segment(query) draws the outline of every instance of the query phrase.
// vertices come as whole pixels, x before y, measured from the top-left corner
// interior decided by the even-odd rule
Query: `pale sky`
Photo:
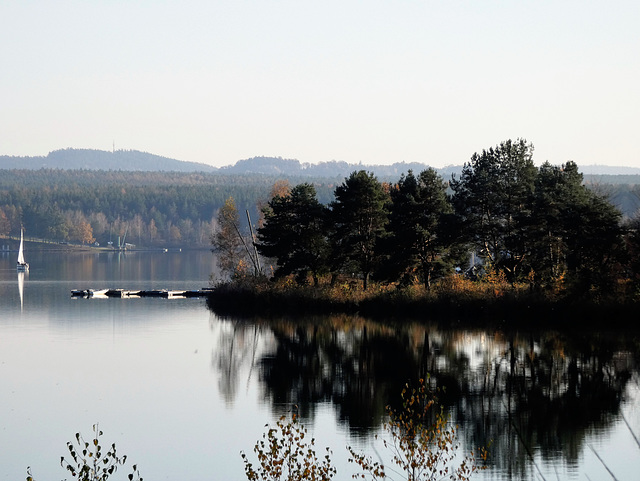
[[[3,0],[0,4],[0,155],[39,156],[60,148],[135,149],[177,159],[221,166],[254,156],[279,156],[313,163],[332,160],[378,164],[420,161],[436,167],[464,163],[473,154],[507,139],[525,138],[535,144],[535,163],[576,161],[580,165],[601,164],[640,167],[640,2],[634,1],[488,1],[386,1],[152,0]]]

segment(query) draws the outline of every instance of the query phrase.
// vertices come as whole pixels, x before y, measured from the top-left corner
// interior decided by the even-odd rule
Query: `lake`
[[[100,253],[28,252],[31,271],[20,282],[15,269],[15,253],[0,254],[0,480],[25,479],[28,465],[38,481],[67,478],[59,462],[77,431],[90,438],[95,422],[104,431],[103,444],[116,443],[119,453],[129,455],[129,461],[112,479],[126,479],[130,463],[137,463],[145,480],[205,479],[239,481],[245,479],[240,450],[250,455],[265,426],[297,405],[302,419],[320,448],[331,446],[339,480],[349,479],[353,469],[347,462],[346,444],[370,453],[382,452],[373,435],[381,433],[385,405],[395,401],[404,382],[430,372],[432,382],[447,388],[441,398],[453,421],[461,425],[461,442],[469,447],[490,442],[491,468],[473,479],[611,479],[603,463],[621,480],[635,480],[640,469],[640,449],[633,435],[640,435],[639,343],[637,333],[604,332],[531,332],[446,329],[431,323],[375,323],[352,315],[315,319],[245,320],[221,318],[208,309],[204,299],[72,299],[70,290],[92,288],[159,289],[194,289],[207,287],[216,262],[209,251]]]

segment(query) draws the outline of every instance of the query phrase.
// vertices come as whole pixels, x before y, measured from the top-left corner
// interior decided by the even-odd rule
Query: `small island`
[[[533,145],[520,138],[474,154],[458,176],[446,181],[431,167],[416,175],[410,170],[394,183],[380,182],[370,171],[355,171],[335,188],[334,200],[327,205],[318,202],[313,184],[304,183],[291,187],[285,181],[274,185],[270,200],[264,204],[257,232],[242,236],[239,216],[232,197],[218,213],[218,230],[211,240],[222,270],[231,280],[213,286],[208,305],[218,313],[233,315],[264,315],[352,313],[387,319],[412,318],[456,322],[472,319],[476,322],[500,323],[507,319],[539,324],[573,325],[606,321],[628,325],[632,314],[637,314],[640,283],[640,238],[637,219],[623,221],[621,214],[604,196],[587,188],[576,163],[533,165]]]

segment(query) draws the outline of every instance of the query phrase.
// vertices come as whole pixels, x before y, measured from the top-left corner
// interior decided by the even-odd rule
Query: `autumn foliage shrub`
[[[485,448],[480,448],[477,455],[473,450],[466,454],[462,453],[458,439],[458,427],[452,424],[422,378],[415,389],[407,385],[402,392],[402,407],[396,410],[388,407],[389,420],[384,426],[386,435],[382,443],[391,459],[392,468],[372,459],[371,456],[355,452],[352,448],[348,447],[351,456],[350,461],[360,467],[363,472],[352,475],[354,479],[363,479],[382,480],[387,479],[387,471],[402,472],[406,481],[430,481],[444,479],[467,481],[475,473],[485,468],[484,464],[488,454]]]
[[[383,426],[386,433],[382,443],[390,456],[390,466],[372,459],[369,455],[358,453],[351,447],[347,446],[350,456],[349,462],[357,465],[362,471],[352,475],[353,479],[385,480],[388,472],[402,473],[402,477],[408,481],[430,481],[444,479],[455,481],[468,481],[474,473],[485,468],[484,463],[487,457],[487,450],[482,448],[477,452],[462,453],[458,439],[458,427],[452,425],[424,380],[420,380],[417,387],[411,390],[407,385],[402,392],[402,407],[398,410],[387,407],[389,421]],[[249,481],[329,481],[336,473],[336,468],[332,465],[330,448],[325,448],[325,456],[321,460],[316,453],[314,438],[307,442],[307,431],[294,413],[289,421],[285,415],[278,420],[275,427],[266,426],[267,430],[253,448],[258,461],[256,468],[250,461],[245,452],[240,452],[245,465],[245,475]]]
[[[331,450],[327,447],[325,456],[320,460],[316,454],[314,437],[308,440],[307,429],[300,423],[295,412],[289,421],[284,415],[278,420],[275,427],[265,426],[269,429],[256,444],[254,450],[257,457],[257,466],[252,465],[245,453],[240,453],[245,464],[245,473],[248,481],[301,481],[305,480],[316,481],[330,481],[336,473],[336,468],[332,465],[331,456]]]
[[[118,455],[115,442],[105,451],[100,443],[100,438],[103,434],[96,423],[93,427],[94,435],[90,441],[86,441],[80,433],[76,433],[74,442],[66,442],[70,458],[61,457],[61,466],[71,474],[72,478],[82,481],[107,481],[118,469],[126,463],[127,455]],[[132,465],[132,472],[126,477],[130,481],[143,481],[136,465]],[[32,475],[30,466],[27,470],[27,481],[35,481]]]

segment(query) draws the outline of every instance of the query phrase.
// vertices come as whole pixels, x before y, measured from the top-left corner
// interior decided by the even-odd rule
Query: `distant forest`
[[[26,236],[55,241],[85,244],[115,242],[126,235],[127,242],[145,247],[158,246],[202,247],[210,245],[210,237],[215,227],[216,212],[231,196],[242,213],[248,210],[253,220],[257,222],[259,214],[258,203],[267,201],[272,187],[281,177],[261,175],[234,175],[194,173],[138,172],[40,169],[42,170],[0,170],[0,235],[18,236],[22,225]],[[316,183],[320,199],[327,203],[332,199],[334,182]],[[293,183],[301,180],[292,178]]]
[[[395,183],[410,170],[419,173],[425,165],[400,163],[389,166],[356,166],[342,162],[330,162],[319,165],[316,176],[309,176],[308,166],[297,161],[279,158],[255,157],[212,172],[146,171],[43,168],[0,169],[0,236],[18,235],[22,226],[26,236],[54,241],[85,244],[115,242],[126,235],[127,242],[143,247],[165,246],[206,247],[215,228],[217,212],[230,196],[242,214],[248,210],[255,225],[259,221],[260,209],[269,200],[273,184],[285,178],[292,186],[303,182],[313,184],[319,202],[326,205],[334,200],[334,191],[356,167],[373,172],[381,182]],[[634,217],[640,208],[640,175],[584,175],[585,185],[603,195],[628,218]],[[462,166],[437,170],[444,180],[451,180],[451,173],[461,172]],[[108,152],[90,151],[97,154],[89,159],[94,166]],[[65,159],[79,157],[79,151],[67,148]],[[145,158],[151,154],[138,153],[128,159]],[[0,159],[24,159],[4,156]],[[51,153],[48,157],[55,158],[58,154]]]

